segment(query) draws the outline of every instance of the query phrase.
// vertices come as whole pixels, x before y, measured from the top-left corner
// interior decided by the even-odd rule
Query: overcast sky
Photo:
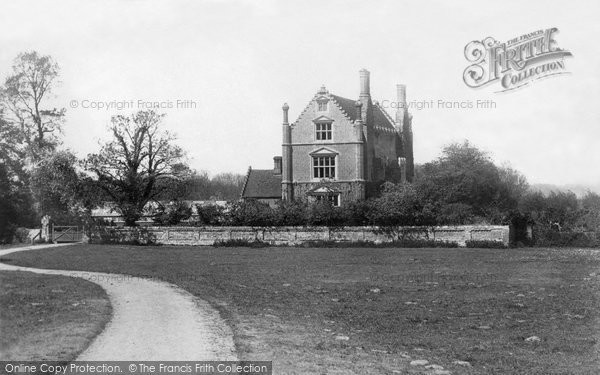
[[[55,91],[55,105],[68,108],[64,144],[81,156],[98,149],[98,140],[107,137],[106,129],[112,114],[133,112],[141,102],[162,102],[193,101],[196,108],[168,108],[164,126],[178,134],[180,145],[188,152],[190,165],[200,171],[244,173],[251,164],[254,168],[272,168],[272,156],[281,154],[281,104],[290,103],[290,117],[294,121],[322,84],[336,95],[357,99],[359,92],[358,72],[362,67],[371,71],[371,94],[376,100],[395,100],[395,84],[405,82],[409,101],[435,101],[434,108],[412,109],[415,157],[418,164],[436,158],[444,144],[465,139],[490,153],[498,163],[508,162],[535,183],[574,184],[598,184],[600,180],[600,77],[600,45],[597,40],[600,34],[599,1],[401,1],[378,2],[352,1],[102,1],[25,1],[3,2],[0,17],[0,76],[4,79],[17,53],[30,50],[53,56],[61,68],[61,84]],[[468,64],[463,54],[465,44],[491,36],[502,42],[534,31],[554,27],[560,29],[555,41],[574,55],[565,61],[568,74],[542,80],[514,92],[496,93],[498,86],[474,90],[465,85],[461,76]],[[492,100],[497,108],[439,109],[438,102]],[[122,110],[82,108],[94,102],[133,101],[134,107]]]

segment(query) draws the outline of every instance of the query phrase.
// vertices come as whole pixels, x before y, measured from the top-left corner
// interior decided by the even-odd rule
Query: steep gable
[[[395,130],[395,123],[389,114],[378,104],[374,102],[373,107],[373,112],[374,122],[373,126],[376,128],[382,128],[391,130]],[[357,120],[357,113],[355,105],[356,101],[351,99],[331,94],[330,96],[335,102],[349,120],[353,121]]]
[[[351,99],[346,98],[331,94],[331,97],[346,116],[349,120],[354,121],[357,119],[357,113],[355,105],[356,101]]]
[[[395,130],[395,123],[392,119],[390,115],[378,104],[374,103],[373,107],[374,127],[377,128],[382,128],[391,130]]]

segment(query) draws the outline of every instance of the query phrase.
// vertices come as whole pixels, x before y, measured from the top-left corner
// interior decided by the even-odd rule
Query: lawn
[[[101,332],[111,315],[111,308],[107,295],[101,287],[91,282],[65,276],[43,275],[27,272],[0,271],[0,360],[48,360],[67,361],[72,360],[85,349],[96,335]]]
[[[27,243],[20,243],[16,244],[0,244],[0,250],[5,250],[13,248],[23,247],[27,246],[31,246],[33,244]]]
[[[426,360],[456,374],[595,374],[600,366],[598,338],[600,325],[600,253],[594,250],[510,249],[351,249],[273,248],[148,247],[96,245],[83,245],[11,254],[3,257],[3,261],[26,266],[119,273],[158,278],[171,282],[212,303],[232,326],[240,358],[256,360],[273,360],[276,374],[369,374],[426,373],[425,367],[409,365],[412,360]]]

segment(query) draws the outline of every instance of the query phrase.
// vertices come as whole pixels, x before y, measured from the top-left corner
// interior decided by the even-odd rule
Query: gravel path
[[[60,275],[83,278],[99,285],[105,289],[112,305],[113,315],[105,329],[77,359],[90,361],[125,360],[159,360],[164,361],[187,360],[236,360],[232,332],[216,311],[208,303],[169,283],[123,275],[91,272],[53,270],[22,267],[0,263],[0,271],[26,271],[43,274]],[[0,250],[0,257],[13,252],[34,250],[68,245],[69,244],[41,245]]]

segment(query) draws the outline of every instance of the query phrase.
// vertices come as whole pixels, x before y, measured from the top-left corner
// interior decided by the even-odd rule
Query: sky
[[[99,149],[99,141],[107,139],[111,115],[128,114],[158,102],[166,115],[163,126],[178,135],[178,143],[187,153],[190,167],[212,173],[226,172],[245,173],[248,167],[271,168],[273,156],[281,154],[282,103],[290,105],[290,119],[294,121],[322,84],[332,93],[349,98],[359,98],[359,70],[366,67],[371,73],[371,95],[382,103],[396,100],[396,83],[407,84],[407,98],[413,117],[415,162],[424,163],[438,157],[444,145],[465,140],[488,152],[498,164],[509,164],[535,183],[600,185],[600,105],[600,45],[595,39],[600,33],[600,1],[451,1],[212,1],[120,1],[3,1],[0,17],[0,80],[4,80],[17,53],[33,50],[53,57],[61,67],[60,84],[54,89],[50,104],[67,109],[63,144],[82,157]],[[555,38],[559,47],[571,51],[573,57],[564,60],[568,73],[535,82],[521,89],[498,94],[499,85],[474,89],[463,83],[463,72],[470,64],[463,55],[466,44],[491,36],[503,42],[528,33],[554,27],[559,28]],[[494,104],[489,108],[461,108],[452,102],[476,104],[478,100]],[[418,109],[417,104],[434,101],[430,107]]]

